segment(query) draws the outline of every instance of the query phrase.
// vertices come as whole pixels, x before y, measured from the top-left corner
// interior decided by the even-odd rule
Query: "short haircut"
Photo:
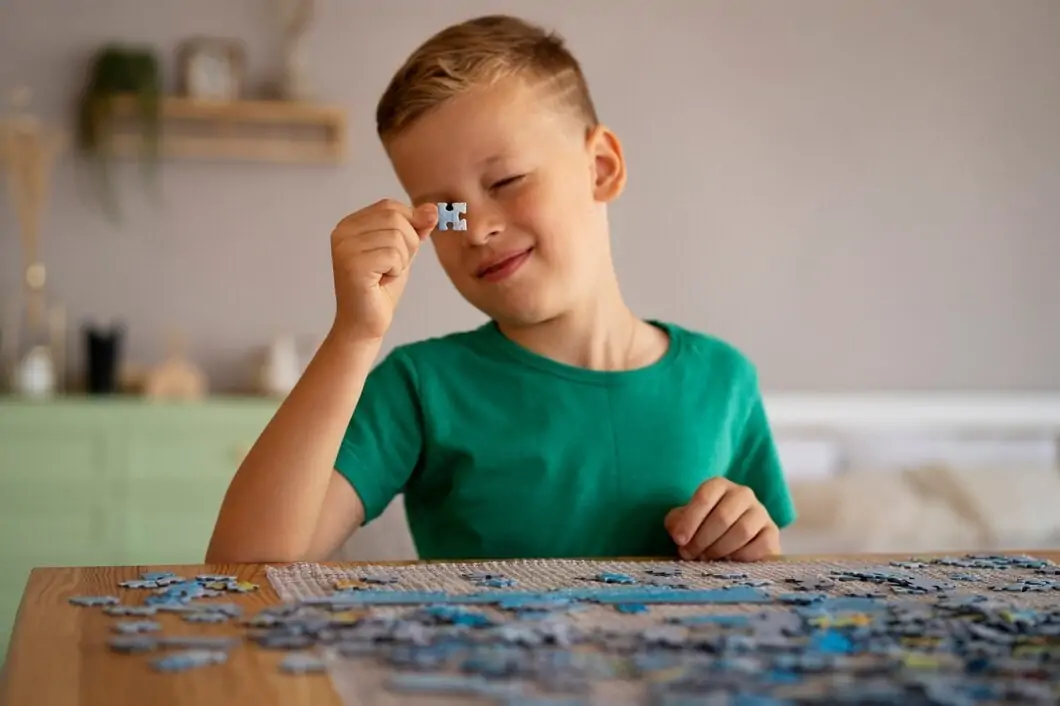
[[[413,52],[394,76],[380,99],[376,112],[377,132],[384,143],[396,136],[429,111],[451,98],[477,88],[484,88],[514,75],[546,89],[559,107],[568,110],[589,129],[599,122],[581,66],[557,34],[517,18],[504,15],[491,15],[476,18],[453,25],[433,35]]]

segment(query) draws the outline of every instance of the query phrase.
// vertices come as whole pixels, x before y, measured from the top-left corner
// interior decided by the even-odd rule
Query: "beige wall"
[[[311,56],[322,96],[349,108],[354,159],[341,169],[198,163],[166,164],[161,204],[146,198],[132,169],[119,174],[126,221],[116,230],[82,194],[68,159],[58,171],[42,246],[56,293],[69,304],[75,320],[120,318],[130,324],[132,356],[146,360],[159,353],[165,327],[184,327],[218,388],[244,385],[249,378],[248,355],[280,331],[320,334],[333,314],[327,234],[343,214],[382,196],[401,195],[372,132],[375,100],[399,62],[414,45],[444,24],[484,12],[510,11],[555,25],[569,38],[587,70],[601,113],[624,139],[631,170],[628,191],[614,209],[615,252],[628,297],[643,315],[670,319],[728,337],[758,361],[768,389],[956,388],[1060,389],[1060,3],[1053,0],[777,0],[636,2],[632,0],[504,2],[477,0],[359,2],[322,0]],[[0,0],[0,92],[29,83],[44,117],[68,121],[84,60],[103,40],[154,42],[170,63],[176,42],[192,34],[230,34],[246,40],[255,83],[275,69],[275,45],[262,0]],[[390,340],[397,343],[477,324],[482,317],[462,302],[430,257],[421,259]],[[6,199],[0,205],[0,294],[18,285],[16,222]]]

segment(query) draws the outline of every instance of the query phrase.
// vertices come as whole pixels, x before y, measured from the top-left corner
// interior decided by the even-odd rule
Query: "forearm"
[[[369,373],[379,351],[379,343],[358,344],[331,333],[323,343],[297,384],[284,401],[239,468],[226,494],[206,558],[210,563],[299,560],[309,552],[321,517],[338,450]]]

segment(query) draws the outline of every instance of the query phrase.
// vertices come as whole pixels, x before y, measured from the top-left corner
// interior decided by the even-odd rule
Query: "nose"
[[[484,245],[495,236],[503,232],[505,225],[505,219],[502,211],[494,205],[487,202],[469,203],[465,219],[467,223],[466,237],[469,244],[474,245]]]

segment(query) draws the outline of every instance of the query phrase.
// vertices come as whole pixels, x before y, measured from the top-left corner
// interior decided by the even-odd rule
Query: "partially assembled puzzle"
[[[805,704],[873,704],[959,706],[1060,703],[1060,565],[1028,556],[965,556],[872,564],[837,562],[696,563],[546,560],[339,567],[305,564],[268,568],[268,578],[284,603],[244,618],[222,595],[254,587],[223,576],[183,578],[151,574],[125,590],[147,593],[139,605],[122,605],[116,596],[72,598],[72,603],[97,604],[116,616],[137,618],[116,623],[110,649],[123,652],[165,652],[151,662],[156,669],[218,668],[231,648],[241,643],[287,653],[279,668],[291,674],[326,673],[345,705],[449,703],[574,706],[594,704],[670,706],[797,706]],[[191,623],[239,620],[246,636],[160,636],[153,616],[172,611]]]

